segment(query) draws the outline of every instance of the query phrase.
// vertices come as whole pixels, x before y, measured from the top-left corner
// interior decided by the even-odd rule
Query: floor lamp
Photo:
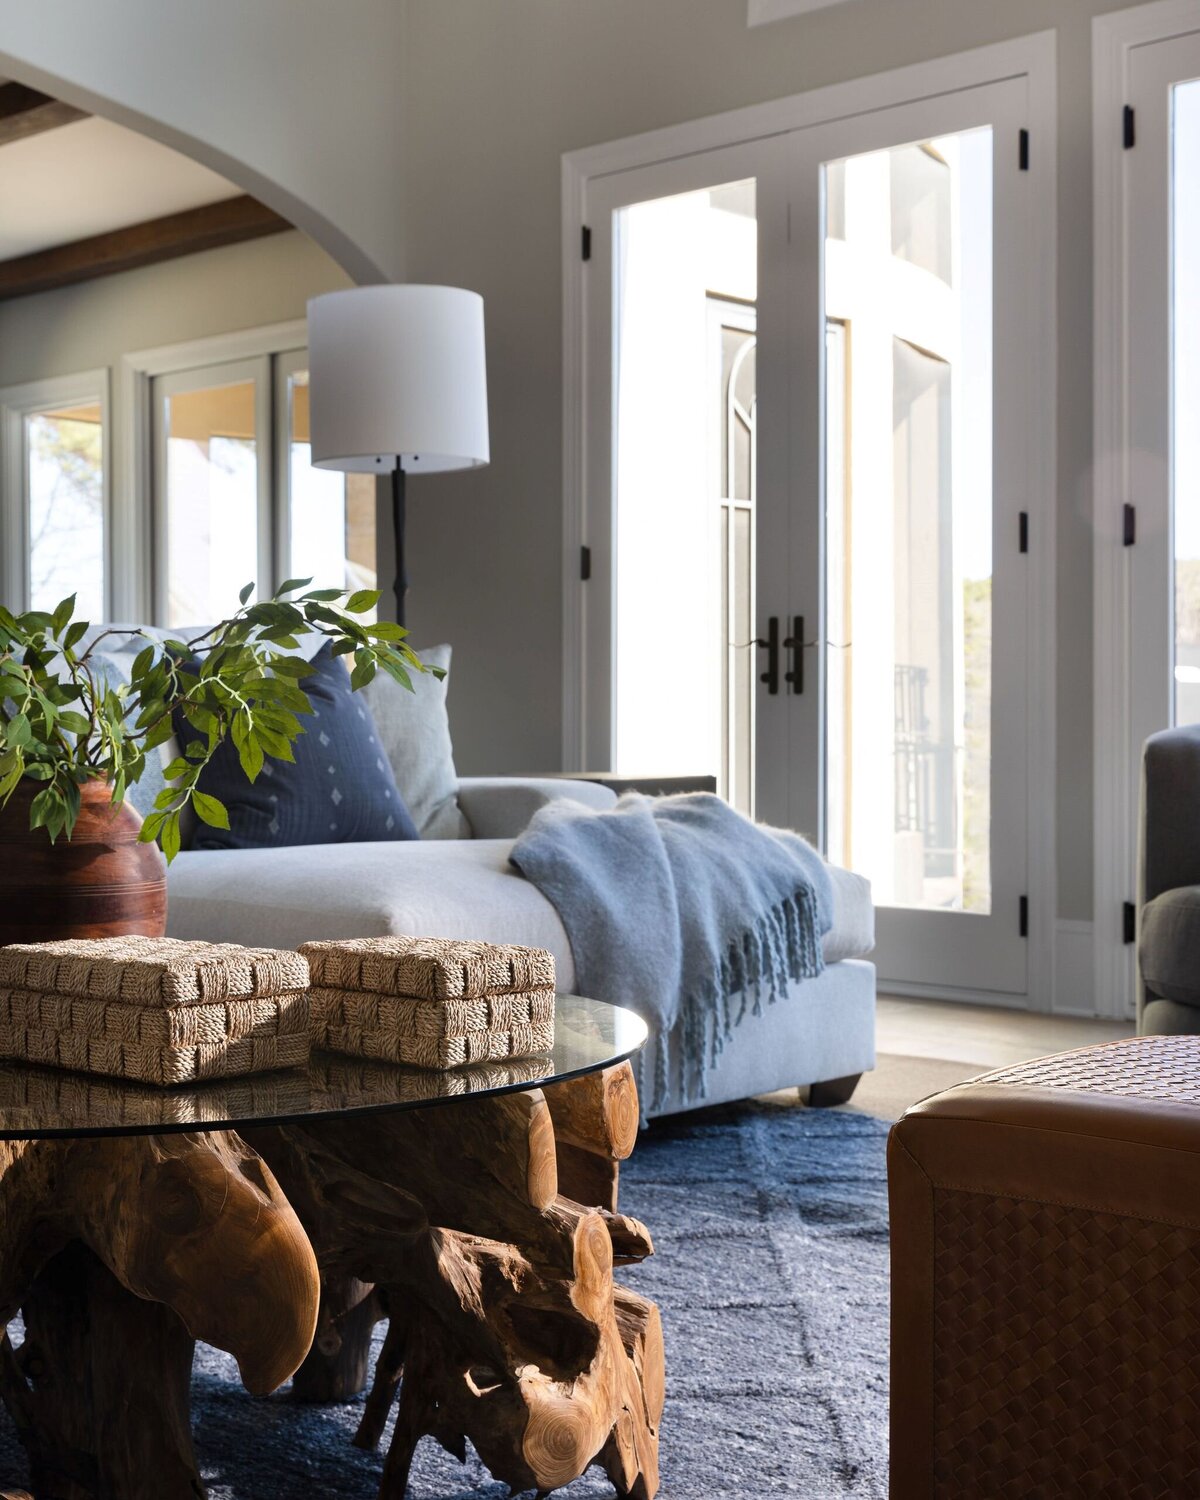
[[[362,473],[391,474],[396,561],[396,619],[404,625],[408,582],[405,558],[405,480],[408,473],[439,472],[481,466],[489,461],[483,302],[478,294],[457,288],[421,285],[378,285],[324,294],[308,302],[311,462],[317,468]]]

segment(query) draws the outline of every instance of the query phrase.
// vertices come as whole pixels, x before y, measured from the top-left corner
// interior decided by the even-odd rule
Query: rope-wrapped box
[[[303,1066],[309,1057],[308,967],[303,957],[287,951],[128,936],[108,939],[74,940],[0,948],[0,1053],[2,1057],[161,1086]]]
[[[438,1070],[539,1056],[554,1046],[555,973],[553,956],[545,950],[480,942],[432,938],[386,937],[338,942],[312,942],[300,947],[311,971],[311,1035],[315,1046],[353,1056]]]

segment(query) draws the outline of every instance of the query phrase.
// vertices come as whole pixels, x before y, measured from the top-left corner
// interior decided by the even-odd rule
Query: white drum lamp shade
[[[312,299],[308,304],[311,458],[314,467],[351,472],[436,472],[474,467],[489,462],[483,300],[477,293],[457,288],[421,285],[378,285],[333,292]]]

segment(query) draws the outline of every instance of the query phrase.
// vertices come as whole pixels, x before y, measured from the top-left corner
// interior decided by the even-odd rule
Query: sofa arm
[[[557,800],[571,800],[599,810],[613,806],[617,800],[616,793],[607,787],[595,783],[558,778],[490,777],[486,778],[461,778],[458,784],[458,803],[471,828],[473,837],[479,839],[511,839],[523,832],[535,813],[549,802]]]
[[[1200,884],[1200,724],[1163,731],[1148,739],[1143,750],[1138,862],[1138,903],[1139,907],[1168,890]]]

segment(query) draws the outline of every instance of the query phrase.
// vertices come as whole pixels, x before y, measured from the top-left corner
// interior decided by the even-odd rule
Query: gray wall
[[[484,294],[487,304],[493,459],[483,473],[430,479],[411,488],[410,618],[417,640],[452,639],[456,649],[452,712],[463,771],[516,771],[556,767],[560,761],[561,480],[560,156],[565,151],[1049,28],[1059,31],[1058,829],[1060,917],[1092,918],[1091,543],[1088,515],[1091,454],[1091,265],[1090,20],[1117,5],[1095,0],[857,0],[749,32],[742,0],[410,0],[406,111],[407,277],[469,285]]]
[[[317,244],[295,230],[36,295],[0,302],[0,387],[107,367],[115,371],[123,354],[304,317],[308,297],[351,284],[345,273]]]
[[[405,0],[106,0],[38,0],[33,4],[0,6],[0,75],[18,79],[162,140],[229,177],[315,237],[360,280],[402,275],[403,208],[395,170],[403,107],[396,75],[404,60]]]

